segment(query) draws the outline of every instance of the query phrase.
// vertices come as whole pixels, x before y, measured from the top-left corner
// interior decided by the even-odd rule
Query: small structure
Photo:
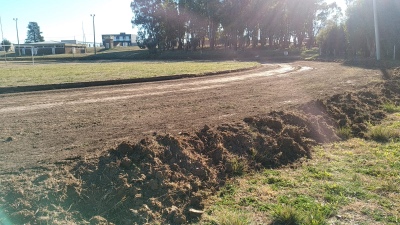
[[[47,41],[43,42],[29,43],[18,45],[13,45],[15,46],[15,50],[16,52],[20,50],[22,55],[31,55],[32,53],[32,49],[34,55],[41,55],[62,54],[73,54],[86,53],[86,45],[80,44],[74,44],[62,42],[52,41]]]
[[[121,47],[132,46],[134,42],[132,34],[127,34],[123,32],[119,34],[108,34],[102,35],[102,41],[105,48],[108,49],[121,46]]]

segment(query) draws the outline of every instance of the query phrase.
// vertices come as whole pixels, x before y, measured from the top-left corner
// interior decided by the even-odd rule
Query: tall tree
[[[188,1],[184,0],[185,4],[186,23],[187,31],[194,42],[203,46],[206,38],[210,41],[210,46],[212,49],[215,45],[216,35],[218,29],[219,21],[219,16],[220,0],[196,0]]]
[[[131,3],[131,7],[134,13],[134,17],[131,22],[138,27],[138,32],[137,41],[139,46],[145,46],[150,49],[156,50],[156,46],[160,49],[168,49],[175,46],[178,38],[180,40],[183,35],[182,29],[184,21],[180,17],[178,1],[174,0],[136,0]]]
[[[37,22],[29,22],[28,27],[27,37],[25,41],[25,43],[31,43],[42,42],[44,41],[44,37],[42,35],[42,31],[41,33],[40,28]]]
[[[399,50],[400,46],[400,0],[379,0],[377,6],[378,4],[379,21],[380,25],[381,39],[381,47],[382,53],[387,55],[389,57],[393,56],[394,46],[396,46]]]
[[[322,55],[329,56],[335,56],[340,55],[342,56],[346,54],[347,42],[346,33],[345,29],[344,24],[337,25],[336,21],[331,21],[327,23],[327,24],[321,31],[318,35],[317,38]]]
[[[373,8],[373,0],[353,0],[347,11],[347,19],[346,23],[351,49],[353,54],[360,53],[372,57],[375,53],[375,36]],[[400,46],[400,29],[399,25],[400,21],[400,2],[397,0],[381,0],[377,2],[377,11],[378,17],[381,48],[382,52],[392,56],[394,45]]]

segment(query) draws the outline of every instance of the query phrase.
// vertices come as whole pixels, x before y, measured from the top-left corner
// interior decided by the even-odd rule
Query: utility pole
[[[380,44],[379,29],[378,24],[377,9],[376,0],[373,0],[373,4],[374,18],[375,34],[376,50],[376,59],[379,61],[381,59],[380,48]]]
[[[2,39],[2,43],[4,41],[3,30],[1,16],[0,19],[0,24]]]
[[[93,26],[94,40],[94,54],[96,55],[97,54],[96,47],[95,31],[95,21],[94,23],[95,14],[91,14],[90,16],[92,17],[93,21]]]
[[[17,40],[19,52],[19,56],[21,56],[21,52],[19,40],[18,27],[18,22],[17,24],[18,18],[13,18],[13,19],[16,23],[16,28],[17,36]]]
[[[83,37],[83,41],[82,39],[83,44],[87,45],[86,44],[86,40],[84,28],[83,21],[82,23],[82,27]]]
[[[4,41],[3,30],[1,16],[0,18],[0,25],[2,38],[2,42],[1,42],[3,49],[4,47],[5,55],[5,61],[7,64],[7,53]]]

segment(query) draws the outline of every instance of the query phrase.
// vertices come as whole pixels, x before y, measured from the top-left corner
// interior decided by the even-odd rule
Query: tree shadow
[[[379,61],[373,58],[361,58],[357,59],[345,60],[342,64],[342,65],[352,67],[356,67],[366,69],[371,69],[380,70],[382,74],[382,79],[387,80],[393,79],[394,76],[393,71],[395,68],[399,68],[400,66],[400,61],[398,60],[388,60],[384,59]]]
[[[289,52],[289,55],[285,56],[284,50],[260,49],[262,48],[252,49],[248,48],[239,50],[235,50],[227,48],[216,48],[218,49],[202,48],[204,49],[190,50],[173,50],[159,51],[155,53],[151,53],[147,50],[140,49],[127,51],[116,51],[112,49],[110,50],[99,51],[100,54],[87,56],[82,59],[87,60],[144,60],[155,61],[159,60],[172,61],[186,61],[190,60],[207,61],[225,61],[230,60],[259,62],[263,63],[267,61],[290,62],[296,61],[301,59],[299,51]]]

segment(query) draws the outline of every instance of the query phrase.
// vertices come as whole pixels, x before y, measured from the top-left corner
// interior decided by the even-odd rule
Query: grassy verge
[[[344,142],[329,144],[316,148],[313,159],[291,167],[258,172],[237,177],[221,190],[208,209],[201,224],[400,224],[400,145],[397,135],[394,139],[393,134],[400,132],[400,113],[390,115],[381,125],[371,127],[371,132],[384,126],[386,130],[383,134],[387,142],[382,142],[382,137],[378,138],[378,142],[359,139],[350,139]],[[227,218],[225,215],[234,215]]]
[[[176,62],[166,62],[159,61],[155,62],[117,62],[95,63],[59,63],[37,64],[33,66],[27,63],[0,63],[0,87],[24,86],[46,84],[55,84],[81,82],[109,80],[144,78],[159,76],[165,76],[183,74],[202,74],[221,71],[241,69],[254,67],[260,65],[255,62],[221,61],[222,62],[196,62],[192,61]]]

